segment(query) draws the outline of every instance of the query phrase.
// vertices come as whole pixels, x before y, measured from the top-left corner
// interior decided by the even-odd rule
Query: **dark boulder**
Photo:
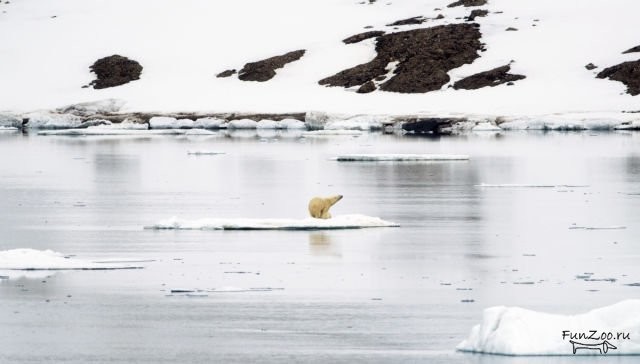
[[[477,89],[485,87],[493,87],[504,83],[508,83],[526,78],[524,75],[510,74],[510,65],[506,65],[470,76],[455,82],[453,86],[454,89],[465,89],[469,90],[473,89]]]
[[[111,56],[102,58],[97,60],[90,68],[91,72],[95,73],[97,78],[88,85],[92,86],[95,89],[102,89],[122,85],[134,80],[139,80],[143,68],[137,61],[118,55],[113,55]]]

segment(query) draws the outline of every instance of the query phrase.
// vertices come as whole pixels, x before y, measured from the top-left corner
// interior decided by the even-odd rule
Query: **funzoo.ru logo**
[[[598,350],[601,354],[605,354],[610,350],[616,350],[617,348],[608,340],[630,340],[630,334],[628,333],[599,332],[598,330],[591,330],[587,333],[583,332],[579,333],[573,333],[568,330],[562,330],[562,336],[563,340],[569,339],[569,341],[572,345],[573,354],[576,354],[578,349]],[[590,343],[579,342],[575,340],[591,340],[598,341],[594,343],[588,342]]]

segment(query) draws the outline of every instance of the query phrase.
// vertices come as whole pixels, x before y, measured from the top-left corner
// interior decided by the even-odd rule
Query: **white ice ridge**
[[[139,266],[134,266],[124,263],[102,263],[70,257],[64,255],[60,253],[49,250],[37,250],[36,249],[16,249],[0,251],[0,270],[103,270],[126,269],[133,269],[142,268]]]
[[[227,154],[224,152],[219,151],[203,150],[190,150],[186,153],[189,155],[197,155],[195,156],[204,155],[216,155]]]
[[[306,137],[323,136],[358,136],[364,133],[359,130],[353,130],[331,129],[325,129],[323,130],[318,130],[303,132],[302,136]]]
[[[579,185],[557,184],[493,184],[481,183],[475,187],[490,188],[581,188],[590,187],[587,185]]]
[[[207,218],[195,220],[186,220],[175,217],[165,220],[160,221],[150,226],[145,226],[145,229],[156,229],[193,230],[308,230],[351,229],[381,227],[398,227],[398,224],[380,219],[380,218],[357,214],[335,216],[329,219],[318,219],[314,218],[296,219],[261,219],[239,218]]]
[[[345,155],[339,155],[333,159],[340,162],[357,161],[456,161],[469,160],[469,155],[428,154],[347,154]]]
[[[154,129],[150,130],[109,128],[97,127],[88,127],[90,128],[78,129],[39,130],[37,135],[52,135],[75,136],[91,136],[130,135],[140,136],[151,135],[198,135],[193,131],[200,131],[200,129]],[[202,130],[203,134],[209,134],[214,133],[207,130]]]
[[[616,349],[609,348],[607,355],[640,355],[640,299],[622,301],[613,305],[593,310],[586,313],[574,315],[563,315],[538,312],[516,307],[498,306],[484,309],[482,323],[473,327],[468,338],[457,345],[457,350],[469,352],[505,355],[574,355],[574,346],[578,355],[600,355],[599,351],[580,344],[598,344],[601,349],[605,340]],[[570,336],[571,334],[578,335],[582,333],[589,337],[592,330],[598,330],[590,340],[582,336]],[[627,334],[630,339],[622,339]]]

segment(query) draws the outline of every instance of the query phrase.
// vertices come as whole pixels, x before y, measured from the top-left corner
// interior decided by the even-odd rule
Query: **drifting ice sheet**
[[[581,188],[590,187],[587,185],[565,185],[543,184],[491,184],[481,183],[483,184],[476,185],[476,187],[489,188]]]
[[[191,150],[187,152],[189,156],[190,155],[197,155],[195,156],[202,155],[218,155],[225,154],[225,152],[216,151],[200,150]]]
[[[138,136],[151,135],[179,135],[186,134],[188,130],[174,129],[144,130],[128,129],[103,128],[94,127],[83,129],[70,129],[48,130],[44,130],[38,131],[38,135],[53,135],[76,136],[89,136],[100,135],[104,136],[117,135],[134,135]]]
[[[63,254],[49,250],[21,249],[13,249],[11,250],[0,251],[0,270],[103,270],[126,269],[131,269],[142,268],[125,264],[101,263],[66,257]]]
[[[452,161],[469,160],[469,155],[456,155],[434,154],[348,154],[338,156],[334,159],[340,162],[359,161]]]
[[[145,229],[164,229],[187,230],[313,230],[336,229],[351,229],[381,227],[395,227],[399,226],[398,224],[380,219],[380,218],[356,214],[336,216],[330,219],[317,219],[313,218],[297,219],[245,219],[241,218],[229,219],[212,218],[193,220],[186,220],[173,217],[169,219],[160,221],[153,225],[149,226],[145,226]]]
[[[573,355],[573,346],[568,336],[563,341],[563,331],[590,334],[590,330],[597,330],[598,340],[579,339],[575,338],[574,341],[585,344],[596,344],[608,340],[617,349],[610,349],[607,355],[640,355],[640,300],[627,300],[616,304],[577,315],[558,315],[538,312],[515,307],[492,307],[484,310],[482,323],[473,327],[468,338],[457,346],[457,350],[470,352],[505,355]],[[576,355],[600,355],[599,351],[577,348]],[[614,333],[613,339],[601,339],[599,336],[603,333]],[[629,334],[630,340],[616,339],[618,333]]]

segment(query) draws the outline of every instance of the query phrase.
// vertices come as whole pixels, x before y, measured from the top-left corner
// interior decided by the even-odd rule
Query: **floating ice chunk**
[[[559,184],[561,185],[547,184],[493,184],[481,183],[475,187],[488,188],[581,188],[590,187],[587,185],[565,185]]]
[[[469,155],[457,155],[435,154],[347,154],[335,157],[334,159],[340,162],[361,161],[375,161],[373,162],[382,161],[454,161],[469,160]]]
[[[3,132],[14,132],[19,130],[18,128],[14,127],[4,126],[0,126],[0,133]]]
[[[280,121],[280,127],[283,129],[305,129],[307,128],[305,123],[299,120],[287,118]]]
[[[102,270],[125,269],[134,269],[142,267],[127,264],[101,263],[67,257],[60,253],[49,250],[21,249],[13,249],[11,250],[0,251],[0,270]]]
[[[640,130],[640,120],[633,120],[635,121],[626,122],[615,126],[614,129],[617,130]]]
[[[489,131],[489,132],[502,131],[502,129],[494,124],[487,122],[481,122],[472,128],[472,131],[476,132],[480,132]]]
[[[380,219],[380,218],[356,214],[336,216],[330,219],[317,219],[313,218],[297,219],[250,219],[236,218],[234,219],[210,218],[195,220],[186,220],[173,217],[169,219],[160,221],[155,224],[149,226],[145,226],[145,229],[164,229],[187,230],[312,230],[335,229],[349,229],[383,227],[395,227],[399,226],[398,224]]]
[[[363,132],[359,130],[315,130],[313,131],[302,132],[302,136],[308,137],[321,136],[357,136],[362,135]]]
[[[222,135],[218,132],[205,129],[191,129],[184,132],[184,135],[189,136],[212,136],[217,135],[215,136]]]
[[[87,128],[96,129],[105,129],[114,130],[112,129],[121,130],[148,130],[149,126],[145,123],[139,123],[133,122],[126,120],[122,122],[118,123],[112,123],[108,120],[94,119],[87,122],[97,124],[94,126],[90,126]]]
[[[78,127],[82,123],[82,119],[78,116],[70,114],[59,114],[43,112],[35,112],[23,115],[23,119],[28,119],[26,126],[27,128],[50,129],[61,129]]]
[[[359,130],[363,131],[376,130],[382,129],[383,122],[389,120],[389,117],[378,116],[372,115],[363,115],[359,116],[355,116],[347,119],[341,119],[328,121],[324,126],[324,130]]]
[[[158,116],[152,117],[149,121],[150,129],[189,129],[194,127],[194,121],[189,119],[178,119],[171,117]]]
[[[626,226],[570,226],[569,229],[576,230],[622,230],[626,229]]]
[[[231,129],[256,129],[257,127],[258,122],[255,121],[250,119],[241,119],[237,120],[232,120],[228,122],[228,128]]]
[[[574,346],[578,355],[601,355],[598,350],[584,348],[581,344],[602,344],[605,340],[617,348],[609,350],[608,355],[633,355],[640,354],[640,300],[627,300],[616,304],[577,315],[562,315],[543,313],[516,307],[492,307],[484,310],[482,323],[473,327],[468,337],[457,346],[457,350],[470,352],[505,355],[574,355]],[[590,330],[597,330],[596,340],[569,338],[568,333],[591,335]],[[629,334],[629,339],[618,338],[618,333]],[[602,332],[606,335],[611,332],[614,336],[602,338]],[[570,339],[578,343],[573,345]]]
[[[199,118],[193,123],[193,127],[195,128],[206,129],[219,129],[226,128],[226,120],[217,118],[210,117],[206,117],[204,118]]]
[[[225,152],[218,151],[200,150],[190,150],[186,153],[189,155],[218,155],[225,154]]]
[[[263,119],[265,120],[260,120],[256,125],[257,130],[258,129],[280,129],[280,127],[279,122],[273,121],[275,120],[271,120]]]
[[[22,126],[22,119],[17,117],[16,115],[4,113],[0,113],[0,127],[13,128],[18,128]]]

